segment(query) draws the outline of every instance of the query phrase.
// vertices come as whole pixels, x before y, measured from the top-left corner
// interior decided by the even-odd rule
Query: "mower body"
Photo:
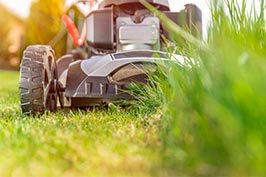
[[[99,9],[92,11],[86,18],[87,31],[86,44],[89,49],[93,54],[88,59],[76,60],[72,59],[68,66],[59,71],[59,80],[63,85],[65,89],[64,96],[72,101],[63,106],[80,107],[103,103],[111,100],[132,98],[132,96],[126,92],[128,84],[135,83],[147,83],[147,69],[155,71],[158,64],[164,60],[169,60],[169,54],[163,52],[162,35],[169,37],[166,31],[162,26],[160,20],[137,0],[104,0],[99,5]],[[151,4],[180,26],[188,27],[196,35],[200,33],[201,27],[201,11],[194,5],[187,5],[183,11],[177,13],[169,11],[169,7],[168,0],[148,0]],[[174,55],[178,62],[183,62],[183,57]],[[65,60],[64,55],[63,59],[57,61],[57,66],[60,67],[61,60]]]
[[[147,84],[148,81],[147,72],[155,72],[158,65],[163,61],[168,61],[170,57],[168,53],[163,51],[164,46],[163,41],[166,39],[171,40],[167,32],[164,28],[159,18],[143,6],[139,0],[103,0],[99,5],[97,9],[90,12],[85,21],[86,29],[86,39],[84,45],[82,46],[83,52],[65,55],[57,60],[55,66],[56,73],[44,88],[44,105],[43,109],[46,111],[49,99],[56,99],[60,101],[61,107],[83,107],[105,103],[121,99],[133,99],[132,95],[126,91],[131,83],[142,83]],[[154,6],[157,10],[164,14],[176,24],[187,29],[195,36],[201,34],[201,10],[194,5],[190,4],[186,5],[185,9],[179,12],[170,12],[168,0],[147,0],[147,2]],[[184,62],[184,56],[174,55],[175,60],[180,63]],[[51,97],[47,98],[47,93],[53,93]],[[25,87],[21,84],[22,91]]]

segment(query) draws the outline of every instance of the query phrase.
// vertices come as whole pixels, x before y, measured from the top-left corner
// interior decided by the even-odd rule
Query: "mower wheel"
[[[35,45],[37,46],[30,46],[24,51],[23,56],[21,63],[20,70],[20,79],[19,84],[20,98],[21,108],[23,113],[28,115],[31,114],[35,115],[36,114],[42,114],[45,110],[53,112],[56,111],[57,101],[57,93],[56,89],[57,77],[57,72],[55,60],[55,55],[53,49],[49,46]]]

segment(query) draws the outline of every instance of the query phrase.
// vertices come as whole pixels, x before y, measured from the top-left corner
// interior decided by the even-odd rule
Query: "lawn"
[[[161,120],[156,115],[150,117],[144,116],[131,109],[99,109],[84,111],[59,110],[56,114],[46,114],[37,118],[29,117],[22,115],[19,104],[18,79],[20,73],[14,72],[1,71],[0,74],[0,146],[0,176],[57,176],[150,176],[155,174],[162,173],[163,169],[157,168],[160,162],[159,153],[160,143],[157,123]]]
[[[151,80],[150,85],[142,87],[136,90],[140,100],[136,106],[122,109],[115,106],[108,108],[97,108],[85,111],[71,110],[60,110],[53,114],[47,114],[35,118],[22,115],[19,107],[18,84],[18,72],[0,72],[0,172],[0,176],[168,176],[266,176],[265,164],[266,160],[266,131],[265,127],[266,123],[266,84],[265,80],[266,72],[266,6],[265,1],[260,0],[260,13],[246,12],[246,1],[242,0],[242,8],[233,1],[225,0],[228,13],[220,6],[213,4],[212,9],[212,24],[208,32],[209,37],[207,41],[194,38],[161,15],[162,20],[173,35],[176,45],[168,50],[187,55],[189,59],[187,65],[177,65],[175,61],[159,68],[157,75],[150,76]]]

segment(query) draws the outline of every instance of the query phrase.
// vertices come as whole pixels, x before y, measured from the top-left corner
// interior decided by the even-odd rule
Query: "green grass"
[[[1,82],[0,89],[0,171],[0,176],[105,176],[150,176],[154,174],[161,173],[162,169],[156,168],[160,160],[159,151],[161,143],[158,130],[158,126],[160,119],[159,115],[147,116],[142,116],[134,109],[110,109],[83,111],[60,110],[54,114],[47,114],[36,118],[23,116],[19,106],[18,83],[18,72],[6,72],[0,71],[0,78]]]
[[[209,39],[205,42],[195,39],[188,34],[184,35],[184,31],[177,30],[174,25],[162,16],[172,35],[177,37],[177,42],[180,35],[186,39],[185,48],[179,52],[191,57],[195,61],[190,63],[190,67],[181,67],[173,63],[163,74],[167,76],[158,81],[160,89],[154,89],[150,88],[148,92],[154,92],[153,95],[163,95],[162,101],[163,115],[161,124],[163,128],[161,132],[162,146],[162,159],[169,175],[194,176],[265,176],[266,152],[265,144],[266,131],[265,127],[266,123],[266,84],[265,80],[266,72],[266,44],[265,1],[261,1],[261,11],[258,15],[252,11],[246,15],[246,1],[242,1],[242,7],[235,5],[235,1],[227,1],[229,16],[221,7],[214,5],[212,10],[213,18],[212,25],[209,31]]]

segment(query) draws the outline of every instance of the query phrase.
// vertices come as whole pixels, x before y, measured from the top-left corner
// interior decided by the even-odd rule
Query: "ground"
[[[0,155],[0,176],[154,176],[154,174],[162,173],[158,166],[160,160],[159,155],[160,139],[159,141],[158,125],[159,119],[155,117],[142,116],[130,109],[125,110],[117,108],[113,109],[97,109],[85,111],[60,110],[54,114],[48,114],[38,117],[28,117],[22,114],[19,105],[19,93],[18,88],[19,72],[12,72],[0,71]]]

